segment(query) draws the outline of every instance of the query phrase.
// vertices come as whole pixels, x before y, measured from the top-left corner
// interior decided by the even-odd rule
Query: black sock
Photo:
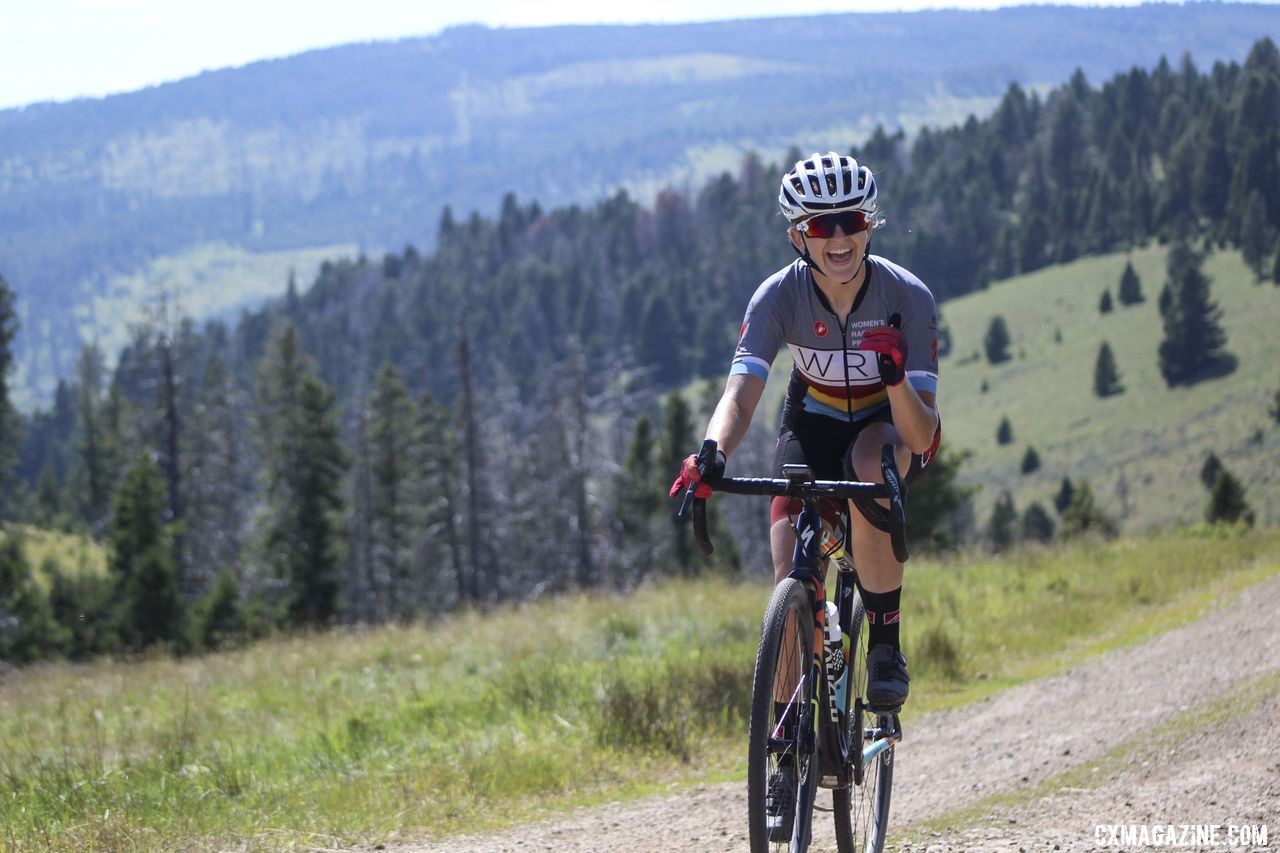
[[[869,629],[869,644],[872,648],[877,645],[887,644],[900,651],[900,636],[899,627],[901,587],[888,592],[878,593],[861,590]]]

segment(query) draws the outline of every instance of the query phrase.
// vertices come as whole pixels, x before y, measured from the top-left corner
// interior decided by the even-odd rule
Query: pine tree
[[[993,507],[987,526],[987,538],[992,549],[997,552],[1005,551],[1017,541],[1017,533],[1016,524],[1019,517],[1010,492],[1004,491],[999,497]]]
[[[483,524],[493,500],[484,481],[482,438],[476,401],[475,384],[467,317],[464,312],[458,346],[459,393],[456,419],[462,446],[461,463],[461,480],[466,496],[466,510],[462,516],[465,524],[464,577],[466,581],[466,598],[472,601],[479,601],[485,591],[496,587],[498,578],[492,576],[496,568],[488,551],[489,541],[483,531]]]
[[[1205,516],[1209,523],[1234,523],[1242,520],[1247,526],[1252,526],[1255,518],[1245,499],[1245,490],[1238,480],[1228,471],[1224,469],[1218,475],[1213,485]]]
[[[1114,524],[1096,503],[1087,482],[1083,482],[1073,489],[1071,501],[1062,514],[1062,536],[1069,537],[1089,532],[1110,535],[1114,533]]]
[[[1203,463],[1199,473],[1200,480],[1207,490],[1212,490],[1214,484],[1224,469],[1222,464],[1216,453],[1210,452]]]
[[[1184,242],[1171,244],[1168,257],[1169,293],[1168,309],[1164,312],[1164,338],[1159,347],[1159,360],[1161,372],[1169,385],[1192,382],[1209,368],[1226,363],[1229,357],[1225,351],[1226,336],[1220,324],[1221,310],[1209,297],[1210,279],[1201,272],[1201,257]]]
[[[1145,299],[1141,287],[1141,281],[1131,262],[1127,261],[1119,283],[1118,292],[1118,298],[1122,305],[1128,306],[1142,303]]]
[[[372,447],[369,432],[369,414],[367,406],[361,406],[357,418],[355,442],[351,469],[348,477],[347,512],[344,531],[347,547],[347,568],[343,576],[342,595],[347,607],[347,618],[360,622],[372,624],[387,619],[386,609],[389,579],[380,579],[375,566],[373,535],[374,512]]]
[[[373,566],[375,576],[384,582],[388,603],[395,602],[395,607],[383,607],[383,618],[393,610],[402,618],[410,615],[421,595],[412,574],[411,527],[411,470],[404,464],[413,454],[415,415],[413,403],[400,375],[393,365],[386,363],[379,371],[369,406],[368,430],[371,447]]]
[[[1064,514],[1074,498],[1075,488],[1073,483],[1069,478],[1064,476],[1062,480],[1058,491],[1055,495],[1053,501],[1055,508],[1060,515]]]
[[[36,492],[36,524],[43,527],[54,527],[59,525],[62,508],[62,494],[51,460],[47,459],[41,469]]]
[[[77,364],[76,407],[78,433],[72,479],[72,492],[77,498],[80,517],[96,532],[104,522],[109,511],[114,469],[113,453],[101,409],[103,366],[102,354],[96,345],[86,345],[81,351]]]
[[[665,503],[659,480],[660,473],[655,464],[656,443],[650,418],[644,414],[637,419],[620,476],[618,491],[618,516],[621,564],[620,570],[628,584],[638,583],[656,567],[658,550],[657,543],[658,537],[667,535],[666,524],[659,525],[661,510]]]
[[[1120,393],[1123,389],[1113,353],[1108,342],[1104,341],[1101,345],[1095,362],[1093,382],[1093,389],[1096,396],[1105,397]]]
[[[189,417],[190,428],[184,432],[183,462],[188,466],[182,480],[187,494],[185,528],[182,544],[184,594],[189,600],[204,595],[220,571],[229,570],[240,576],[247,510],[244,485],[247,478],[245,450],[245,397],[221,359],[216,356],[209,364],[197,402]]]
[[[193,648],[214,651],[236,645],[247,638],[249,629],[247,617],[241,598],[241,587],[236,573],[229,569],[223,569],[216,576],[209,590],[193,609],[191,633],[191,643]]]
[[[36,582],[25,557],[19,535],[12,531],[0,541],[0,662],[20,665],[59,654],[66,650],[70,634],[55,621],[48,598]]]
[[[1099,301],[1099,313],[1106,314],[1113,312],[1113,300],[1109,289],[1104,288]]]
[[[1267,216],[1266,206],[1261,193],[1255,188],[1250,194],[1244,211],[1241,225],[1240,244],[1243,260],[1254,271],[1258,282],[1264,281],[1266,264],[1276,233]]]
[[[116,613],[114,609],[114,579],[109,575],[90,573],[65,573],[48,558],[42,572],[50,579],[49,600],[55,622],[65,630],[68,637],[66,653],[71,659],[82,660],[100,653],[112,653],[120,651],[121,645],[116,628]]]
[[[684,459],[699,448],[694,446],[694,439],[690,408],[680,392],[669,394],[665,407],[663,432],[658,462],[660,472],[670,471],[672,479],[676,476]],[[689,524],[673,521],[670,531],[672,569],[678,573],[693,573],[695,569],[695,550]],[[682,500],[684,495],[680,495],[674,500]]]
[[[128,471],[116,497],[111,518],[109,538],[111,547],[110,568],[115,588],[118,632],[129,648],[142,649],[158,643],[169,643],[178,639],[184,626],[184,604],[179,591],[176,568],[173,563],[170,538],[161,521],[165,509],[164,486],[159,469],[149,457],[144,455]]]
[[[14,295],[4,277],[0,274],[0,522],[12,516],[11,503],[15,485],[14,472],[20,443],[20,427],[18,417],[10,399],[9,388],[9,377],[14,367],[12,346],[19,328]]]
[[[1001,419],[996,432],[996,440],[998,445],[1006,445],[1012,443],[1014,439],[1013,430],[1010,419],[1006,416]]]
[[[425,392],[417,401],[414,449],[411,465],[416,475],[411,481],[413,492],[412,502],[416,515],[413,571],[421,586],[424,606],[443,607],[466,598],[466,579],[461,570],[464,564],[461,519],[463,497],[459,487],[456,446],[449,410]],[[450,578],[454,581],[452,595],[445,582]]]
[[[1025,475],[1033,472],[1039,469],[1041,464],[1039,456],[1034,447],[1028,446],[1021,462],[1020,469],[1021,473]]]
[[[1027,507],[1022,516],[1022,539],[1047,543],[1053,540],[1055,532],[1055,525],[1052,518],[1040,503],[1034,502]]]
[[[1003,362],[1009,358],[1008,349],[1011,343],[1011,339],[1006,322],[1002,315],[996,315],[992,319],[984,336],[983,343],[986,356],[989,362],[993,364]]]
[[[337,609],[338,517],[342,504],[340,485],[347,460],[338,440],[338,427],[333,417],[334,391],[313,375],[291,324],[284,320],[276,326],[259,367],[256,389],[269,511],[265,534],[266,559],[275,576],[289,583],[288,615],[294,625],[322,625],[331,622]]]
[[[1273,285],[1280,285],[1280,235],[1279,233],[1272,251],[1273,263],[1272,262],[1271,281]]]

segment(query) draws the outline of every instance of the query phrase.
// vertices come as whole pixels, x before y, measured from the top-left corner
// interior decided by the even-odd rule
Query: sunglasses
[[[810,237],[823,239],[833,237],[838,225],[846,235],[852,235],[867,230],[870,226],[870,221],[864,213],[859,211],[845,211],[814,216],[797,224],[794,228]]]

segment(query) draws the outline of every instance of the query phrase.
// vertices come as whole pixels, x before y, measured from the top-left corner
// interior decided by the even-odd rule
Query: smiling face
[[[869,221],[865,229],[848,235],[841,225],[836,225],[830,237],[820,237],[810,236],[793,227],[788,232],[789,237],[799,252],[804,253],[807,248],[810,257],[816,262],[814,272],[820,283],[846,283],[853,275],[862,273],[860,266],[867,249],[874,223]]]

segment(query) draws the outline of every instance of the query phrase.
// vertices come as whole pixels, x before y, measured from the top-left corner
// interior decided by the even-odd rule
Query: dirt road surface
[[[1112,825],[1174,825],[1219,825],[1218,838],[1226,843],[1230,826],[1267,826],[1266,845],[1151,847],[1145,849],[1280,850],[1280,646],[1280,581],[1279,577],[1253,587],[1193,623],[1133,647],[1118,649],[1060,675],[1014,688],[977,704],[913,720],[898,751],[889,839],[889,849],[928,853],[957,851],[1116,850]],[[675,795],[596,807],[485,836],[464,836],[386,848],[402,853],[505,851],[626,851],[747,851],[745,785],[733,783],[698,787]],[[829,816],[818,813],[813,851],[835,851]],[[1132,747],[1117,759],[1112,750],[1126,742]],[[1073,768],[1080,770],[1065,781],[1058,777]]]

